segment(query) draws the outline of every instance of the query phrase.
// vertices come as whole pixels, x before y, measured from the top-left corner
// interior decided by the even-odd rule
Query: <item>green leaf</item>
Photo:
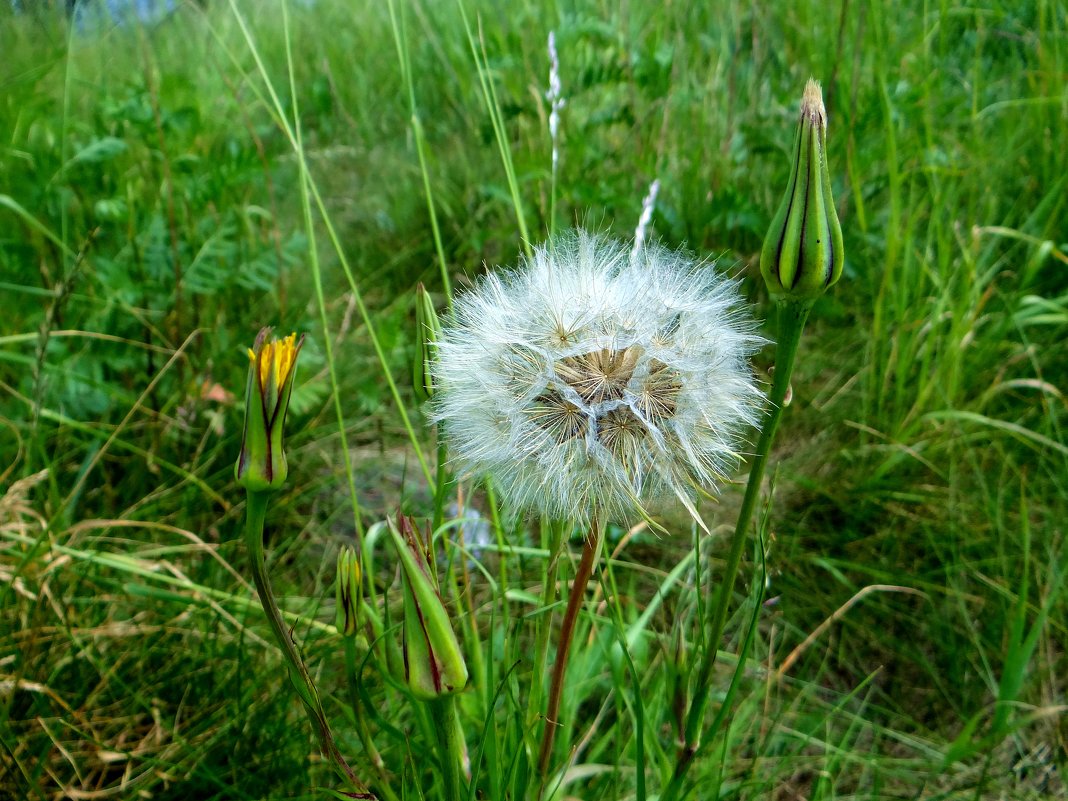
[[[73,156],[64,167],[65,170],[79,163],[97,163],[109,161],[126,152],[128,148],[126,142],[115,137],[108,136],[96,139]]]

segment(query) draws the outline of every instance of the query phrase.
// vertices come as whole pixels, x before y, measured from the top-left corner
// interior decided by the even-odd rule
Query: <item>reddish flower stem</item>
[[[548,706],[538,762],[539,772],[544,780],[547,774],[557,728],[562,689],[568,658],[580,607],[584,598],[586,589],[592,574],[603,536],[603,528],[595,517],[591,522],[590,532],[585,541],[582,555],[571,590],[566,610],[562,622],[550,688]]]

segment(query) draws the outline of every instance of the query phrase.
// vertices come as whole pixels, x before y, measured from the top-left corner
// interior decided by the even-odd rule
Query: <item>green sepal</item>
[[[235,478],[238,484],[250,491],[259,492],[270,490],[271,484],[267,477],[263,462],[264,456],[268,451],[268,434],[263,415],[256,378],[258,371],[256,363],[252,361],[249,366],[245,397],[246,406],[241,449],[235,468]]]

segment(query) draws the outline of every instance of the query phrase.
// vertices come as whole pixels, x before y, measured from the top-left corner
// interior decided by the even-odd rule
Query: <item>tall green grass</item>
[[[422,280],[445,301],[489,265],[508,265],[554,225],[546,103],[548,31],[556,30],[565,98],[554,222],[631,233],[649,181],[661,178],[654,232],[738,273],[754,303],[765,304],[754,261],[786,176],[795,102],[808,75],[823,79],[830,111],[829,143],[848,256],[845,278],[812,314],[777,452],[763,548],[753,545],[711,709],[724,717],[693,770],[698,799],[1057,798],[1066,768],[1064,538],[1068,518],[1066,226],[1068,19],[1060,3],[799,3],[776,9],[741,3],[320,3],[190,5],[155,27],[72,31],[54,14],[0,16],[0,609],[0,795],[45,799],[93,792],[166,798],[314,797],[327,781],[242,569],[241,498],[233,483],[247,345],[261,324],[310,331],[290,420],[291,481],[269,523],[271,570],[334,720],[346,723],[344,663],[327,604],[337,546],[362,531],[375,595],[389,598],[395,565],[372,524],[398,506],[427,515],[434,464],[430,436],[404,381],[413,344],[411,289]],[[557,797],[634,798],[640,758],[652,798],[673,764],[681,671],[693,660],[694,538],[684,522],[666,517],[672,538],[614,529],[602,582],[579,625],[563,716],[581,747]],[[548,614],[573,566],[547,563],[554,533],[499,519],[483,493],[464,491],[500,533],[458,577],[451,596],[483,695],[461,696],[466,737],[484,798],[520,798],[537,788],[524,753],[538,746],[534,732]],[[432,734],[378,673],[361,673],[372,728],[398,795],[433,786]],[[741,487],[704,512],[716,536],[698,541],[715,574]],[[362,750],[354,735],[341,744],[359,766]]]

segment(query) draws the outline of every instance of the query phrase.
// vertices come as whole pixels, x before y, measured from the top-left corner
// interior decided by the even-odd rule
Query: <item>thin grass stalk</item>
[[[404,35],[403,17],[397,14],[395,0],[389,0],[387,5],[403,81],[407,90],[412,127],[435,248],[448,310],[452,308],[452,291],[434,199],[426,156],[425,137],[416,102],[410,58]]]
[[[536,638],[534,668],[532,672],[532,684],[530,696],[530,709],[541,710],[544,690],[543,685],[548,655],[548,645],[551,633],[554,608],[558,594],[557,580],[561,548],[565,528],[570,531],[571,525],[560,521],[544,522],[542,534],[543,547],[547,548],[548,556],[543,576],[543,585],[541,603],[545,611],[541,618]]]
[[[479,30],[478,45],[465,10],[463,0],[456,0],[475,64],[486,108],[492,124],[506,176],[519,230],[522,248],[527,257],[531,257],[531,245],[521,200],[514,166],[509,145],[507,141],[504,123],[492,78],[489,73],[488,61],[479,20]]]
[[[234,0],[230,0],[230,6],[264,81],[276,112],[276,118],[298,156],[301,206],[308,237],[308,252],[323,333],[324,353],[327,361],[343,459],[353,513],[353,521],[357,536],[357,550],[361,549],[364,531],[344,420],[323,290],[321,273],[308,194],[309,177],[303,149],[289,26],[288,3],[283,0],[282,4],[284,39],[293,115],[293,124],[289,125],[284,109],[255,46],[253,38],[235,4]]]
[[[374,744],[363,706],[360,700],[358,664],[354,637],[344,636],[345,664],[350,706],[353,712],[356,730],[365,752],[379,778],[375,791],[389,801],[400,801],[390,786],[390,777],[380,753]]]
[[[632,687],[632,696],[628,705],[633,716],[635,757],[635,801],[646,801],[647,795],[646,783],[645,710],[642,695],[641,678],[638,670],[634,663],[627,640],[626,629],[619,603],[619,593],[610,562],[600,575],[602,591],[606,601],[606,607],[612,611],[613,626],[621,652],[626,664]],[[626,699],[620,686],[620,695]]]
[[[501,519],[496,494],[491,480],[486,480],[485,485],[486,498],[490,509],[491,519],[498,549],[501,554],[511,553],[509,541]],[[508,559],[498,559],[499,576],[498,580],[499,598],[501,606],[501,622],[505,630],[510,619],[510,609],[507,594],[507,589],[510,585],[508,575]]]
[[[446,444],[444,438],[439,436],[436,458],[436,478],[434,486],[434,506],[431,530],[436,531],[442,525],[444,518],[444,508],[445,500],[455,483],[450,477],[446,465],[448,457]]]
[[[288,4],[285,0],[282,4],[285,47],[293,116],[293,131],[295,135],[295,146],[299,155],[299,172],[301,207],[308,236],[308,249],[321,325],[323,330],[324,353],[327,361],[338,428],[353,514],[353,521],[356,533],[357,550],[361,549],[364,531],[350,452],[347,443],[346,427],[342,408],[327,314],[313,221],[308,193],[308,184],[310,180],[304,155],[300,119],[291,46],[288,12]]]
[[[468,561],[469,557],[465,542],[463,519],[465,507],[462,494],[457,494],[458,518],[456,527],[457,539],[453,547],[459,558],[458,570],[452,556],[448,558],[450,587],[459,607],[467,612],[461,619],[465,632],[464,640],[467,644],[466,650],[469,657],[470,683],[476,687],[485,686],[485,666],[474,603],[471,578]],[[447,538],[444,530],[440,525],[432,527],[436,537],[439,531],[445,548],[447,548]],[[444,447],[439,447],[439,465],[443,463],[445,456]],[[483,700],[476,695],[481,706]],[[455,482],[450,482],[449,487],[455,486]]]

